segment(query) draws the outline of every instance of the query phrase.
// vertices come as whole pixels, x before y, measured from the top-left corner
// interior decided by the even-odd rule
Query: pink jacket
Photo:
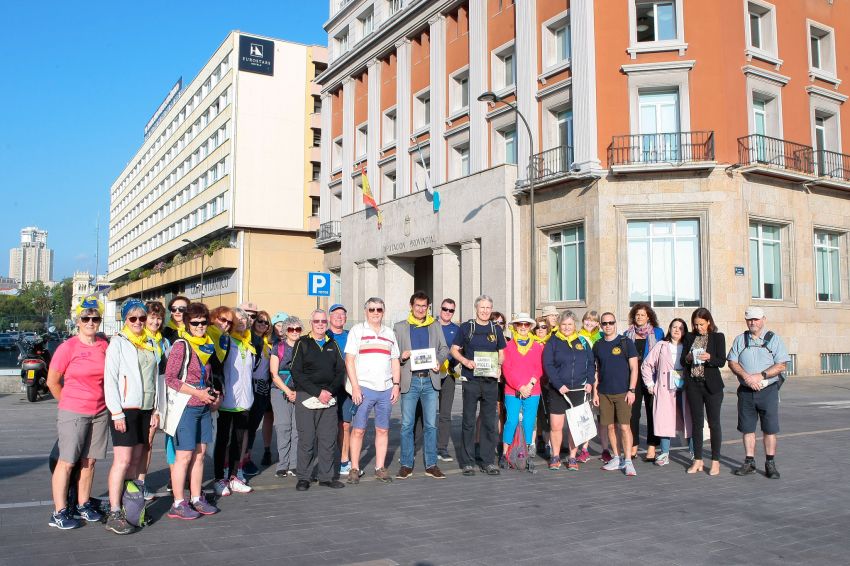
[[[677,409],[676,398],[677,389],[669,389],[669,375],[675,368],[671,355],[671,342],[661,341],[654,346],[645,359],[641,367],[641,373],[644,383],[650,391],[655,391],[653,408],[654,428],[654,435],[662,437],[675,437],[678,431],[684,431],[686,438],[690,438],[692,428],[690,414],[684,390],[682,390],[684,411]]]
[[[505,395],[513,396],[517,389],[529,383],[531,377],[536,377],[537,381],[532,390],[531,395],[541,395],[541,389],[540,381],[543,374],[543,365],[542,361],[543,345],[534,339],[531,349],[523,356],[518,352],[516,341],[510,340],[504,351],[504,362],[502,368],[503,375],[505,382]]]

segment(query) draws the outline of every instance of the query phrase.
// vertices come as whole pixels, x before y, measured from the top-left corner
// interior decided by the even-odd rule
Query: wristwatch
[[[769,379],[768,375],[767,374],[766,370],[761,372],[760,372],[762,377],[765,379]]]
[[[629,393],[633,393],[633,395],[636,391],[636,389],[634,388],[629,388],[628,391]]]

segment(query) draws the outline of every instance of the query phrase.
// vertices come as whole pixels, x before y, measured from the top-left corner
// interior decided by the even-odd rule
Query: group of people
[[[281,311],[272,317],[252,302],[213,309],[182,296],[172,297],[167,308],[159,301],[126,300],[121,308],[123,330],[109,340],[98,333],[104,306],[94,297],[85,298],[76,310],[77,334],[59,346],[49,367],[48,386],[59,403],[57,419],[59,458],[51,481],[55,508],[50,524],[64,530],[104,518],[90,500],[95,462],[106,457],[107,435],[111,436],[115,454],[108,478],[109,504],[106,529],[125,535],[139,528],[126,516],[122,503],[128,489],[153,497],[145,482],[157,430],[163,430],[173,501],[168,517],[193,520],[220,510],[202,494],[204,457],[215,432],[212,485],[218,497],[250,492],[249,478],[260,471],[250,458],[257,430],[262,426],[264,449],[261,465],[272,465],[272,429],[276,435],[277,478],[295,477],[297,491],[307,491],[312,484],[337,489],[362,481],[361,453],[370,416],[374,427],[374,480],[387,483],[414,476],[419,422],[425,475],[438,480],[446,477],[437,463],[450,461],[451,413],[457,381],[462,385],[461,439],[455,450],[463,476],[498,475],[509,465],[508,452],[519,442],[530,460],[539,451],[551,470],[576,470],[590,459],[587,439],[577,444],[566,424],[573,412],[595,407],[599,419],[602,469],[634,476],[642,411],[646,421],[646,460],[661,466],[669,464],[672,438],[681,433],[693,458],[687,473],[703,472],[703,430],[710,430],[711,460],[708,474],[718,475],[721,443],[720,411],[724,386],[719,369],[727,364],[738,379],[738,429],[744,436],[746,459],[735,473],[743,476],[755,472],[755,429],[760,420],[764,438],[766,477],[779,478],[774,459],[778,429],[778,391],[789,356],[780,337],[766,329],[763,309],[751,306],[743,313],[748,330],[735,337],[729,352],[709,310],[696,308],[689,323],[675,317],[664,332],[651,305],[635,304],[628,314],[628,328],[619,333],[615,314],[589,311],[579,320],[575,313],[547,306],[539,319],[520,312],[511,320],[493,309],[493,300],[484,294],[474,301],[474,319],[455,324],[456,302],[445,298],[434,318],[430,296],[419,290],[410,297],[408,317],[391,327],[384,324],[385,301],[375,296],[364,303],[363,320],[347,329],[348,310],[341,304],[313,311],[305,323]],[[387,453],[392,405],[401,402],[400,465],[395,475],[388,470]],[[67,503],[71,470],[79,467],[75,502]],[[566,458],[560,457],[566,436]]]

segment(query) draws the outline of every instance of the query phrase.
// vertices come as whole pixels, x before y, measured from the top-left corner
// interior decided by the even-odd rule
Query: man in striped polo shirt
[[[348,483],[358,484],[360,476],[360,454],[368,418],[374,407],[375,421],[375,478],[385,483],[391,482],[392,478],[385,465],[388,442],[388,431],[392,406],[399,398],[400,371],[399,350],[395,334],[392,329],[382,324],[384,313],[384,300],[374,297],[367,300],[365,306],[365,322],[356,325],[350,329],[345,349],[346,367],[352,400],[357,407],[351,426],[350,451],[351,469],[348,475]]]

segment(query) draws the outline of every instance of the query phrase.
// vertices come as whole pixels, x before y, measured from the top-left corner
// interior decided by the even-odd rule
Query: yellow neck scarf
[[[139,349],[144,349],[150,351],[154,351],[154,347],[149,343],[145,331],[141,335],[137,335],[132,332],[129,327],[125,325],[121,330],[121,334],[131,342],[135,346]]]
[[[187,341],[198,356],[202,365],[206,365],[211,355],[216,351],[212,341],[208,335],[205,335],[201,337],[196,337],[184,332],[181,337]]]
[[[518,353],[521,355],[526,355],[530,350],[533,346],[535,341],[535,337],[530,332],[525,338],[521,338],[519,334],[515,335],[513,340],[516,344]],[[523,346],[520,342],[520,340],[528,342]]]
[[[185,328],[185,324],[178,325],[174,322],[173,318],[169,318],[165,327],[173,329],[176,332],[179,337],[181,333]]]
[[[567,342],[571,346],[574,341],[578,338],[578,333],[574,332],[569,336],[565,336],[559,329],[555,331],[555,336],[560,339]]]
[[[240,354],[244,360],[248,351],[254,355],[257,354],[256,350],[252,344],[252,337],[250,329],[248,329],[241,333],[234,330],[230,334],[232,339],[237,343]]]
[[[412,326],[419,328],[427,326],[435,322],[435,318],[428,313],[423,321],[419,321],[416,319],[411,311],[406,321]]]
[[[162,356],[163,352],[162,343],[163,339],[160,330],[155,333],[151,332],[148,328],[145,328],[145,335],[149,343],[151,343],[158,358]]]

